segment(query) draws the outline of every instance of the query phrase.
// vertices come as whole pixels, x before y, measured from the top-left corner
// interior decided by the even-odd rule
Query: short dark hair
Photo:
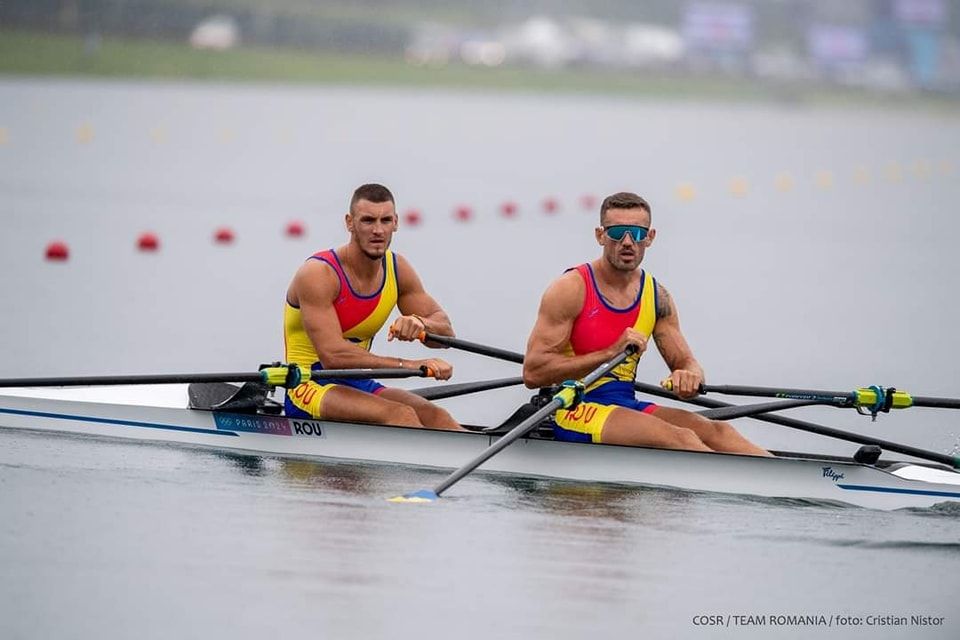
[[[374,183],[369,183],[362,185],[355,190],[350,201],[350,212],[352,213],[357,202],[362,199],[374,203],[379,203],[390,202],[395,204],[394,196],[388,188],[380,184]]]
[[[610,209],[625,209],[642,208],[652,216],[652,211],[650,205],[643,197],[631,192],[618,192],[607,197],[602,201],[600,209],[600,220],[602,225],[606,211]]]

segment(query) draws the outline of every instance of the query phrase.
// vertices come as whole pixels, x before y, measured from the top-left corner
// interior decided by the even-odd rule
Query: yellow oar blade
[[[428,490],[421,490],[401,496],[397,496],[387,499],[388,502],[397,503],[430,503],[436,501],[439,497],[434,491]]]

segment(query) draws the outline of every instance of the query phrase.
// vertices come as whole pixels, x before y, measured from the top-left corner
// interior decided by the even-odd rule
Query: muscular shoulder
[[[576,271],[570,270],[553,281],[544,292],[541,303],[541,315],[545,315],[555,319],[571,319],[576,317],[583,307],[586,289],[583,279]]]
[[[339,279],[333,267],[325,261],[317,259],[308,259],[298,269],[288,291],[288,301],[299,304],[301,300],[306,299],[314,303],[324,301],[332,302],[339,293]]]

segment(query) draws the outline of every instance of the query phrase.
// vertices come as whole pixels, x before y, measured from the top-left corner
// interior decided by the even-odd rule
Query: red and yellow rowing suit
[[[591,353],[607,348],[618,340],[626,328],[631,327],[649,339],[653,332],[656,321],[656,280],[642,269],[640,276],[640,289],[634,302],[626,308],[616,308],[607,303],[600,293],[591,265],[583,264],[574,269],[585,282],[585,296],[582,309],[574,320],[567,352],[573,355]],[[656,409],[656,404],[636,400],[633,387],[640,354],[635,354],[587,388],[583,401],[571,410],[562,409],[555,414],[555,437],[560,440],[598,443],[605,422],[613,410],[619,406],[649,413]]]
[[[339,291],[333,305],[339,321],[342,337],[369,351],[376,333],[380,330],[396,306],[398,295],[398,287],[396,271],[396,259],[392,251],[387,250],[382,260],[383,281],[378,291],[367,297],[356,293],[347,278],[336,252],[332,249],[319,252],[308,258],[325,262],[335,271],[339,280]],[[322,417],[322,399],[326,392],[338,383],[372,393],[379,393],[385,387],[374,380],[356,380],[332,379],[322,384],[310,380],[287,392],[285,404],[286,415],[296,417]],[[285,362],[320,370],[323,366],[313,344],[302,325],[300,308],[286,300],[284,315]]]

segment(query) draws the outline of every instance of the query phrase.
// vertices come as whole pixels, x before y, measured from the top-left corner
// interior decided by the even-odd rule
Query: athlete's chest
[[[615,309],[625,309],[633,307],[639,302],[642,284],[640,277],[635,280],[622,284],[614,285],[597,281],[595,284],[595,289],[598,300]]]

